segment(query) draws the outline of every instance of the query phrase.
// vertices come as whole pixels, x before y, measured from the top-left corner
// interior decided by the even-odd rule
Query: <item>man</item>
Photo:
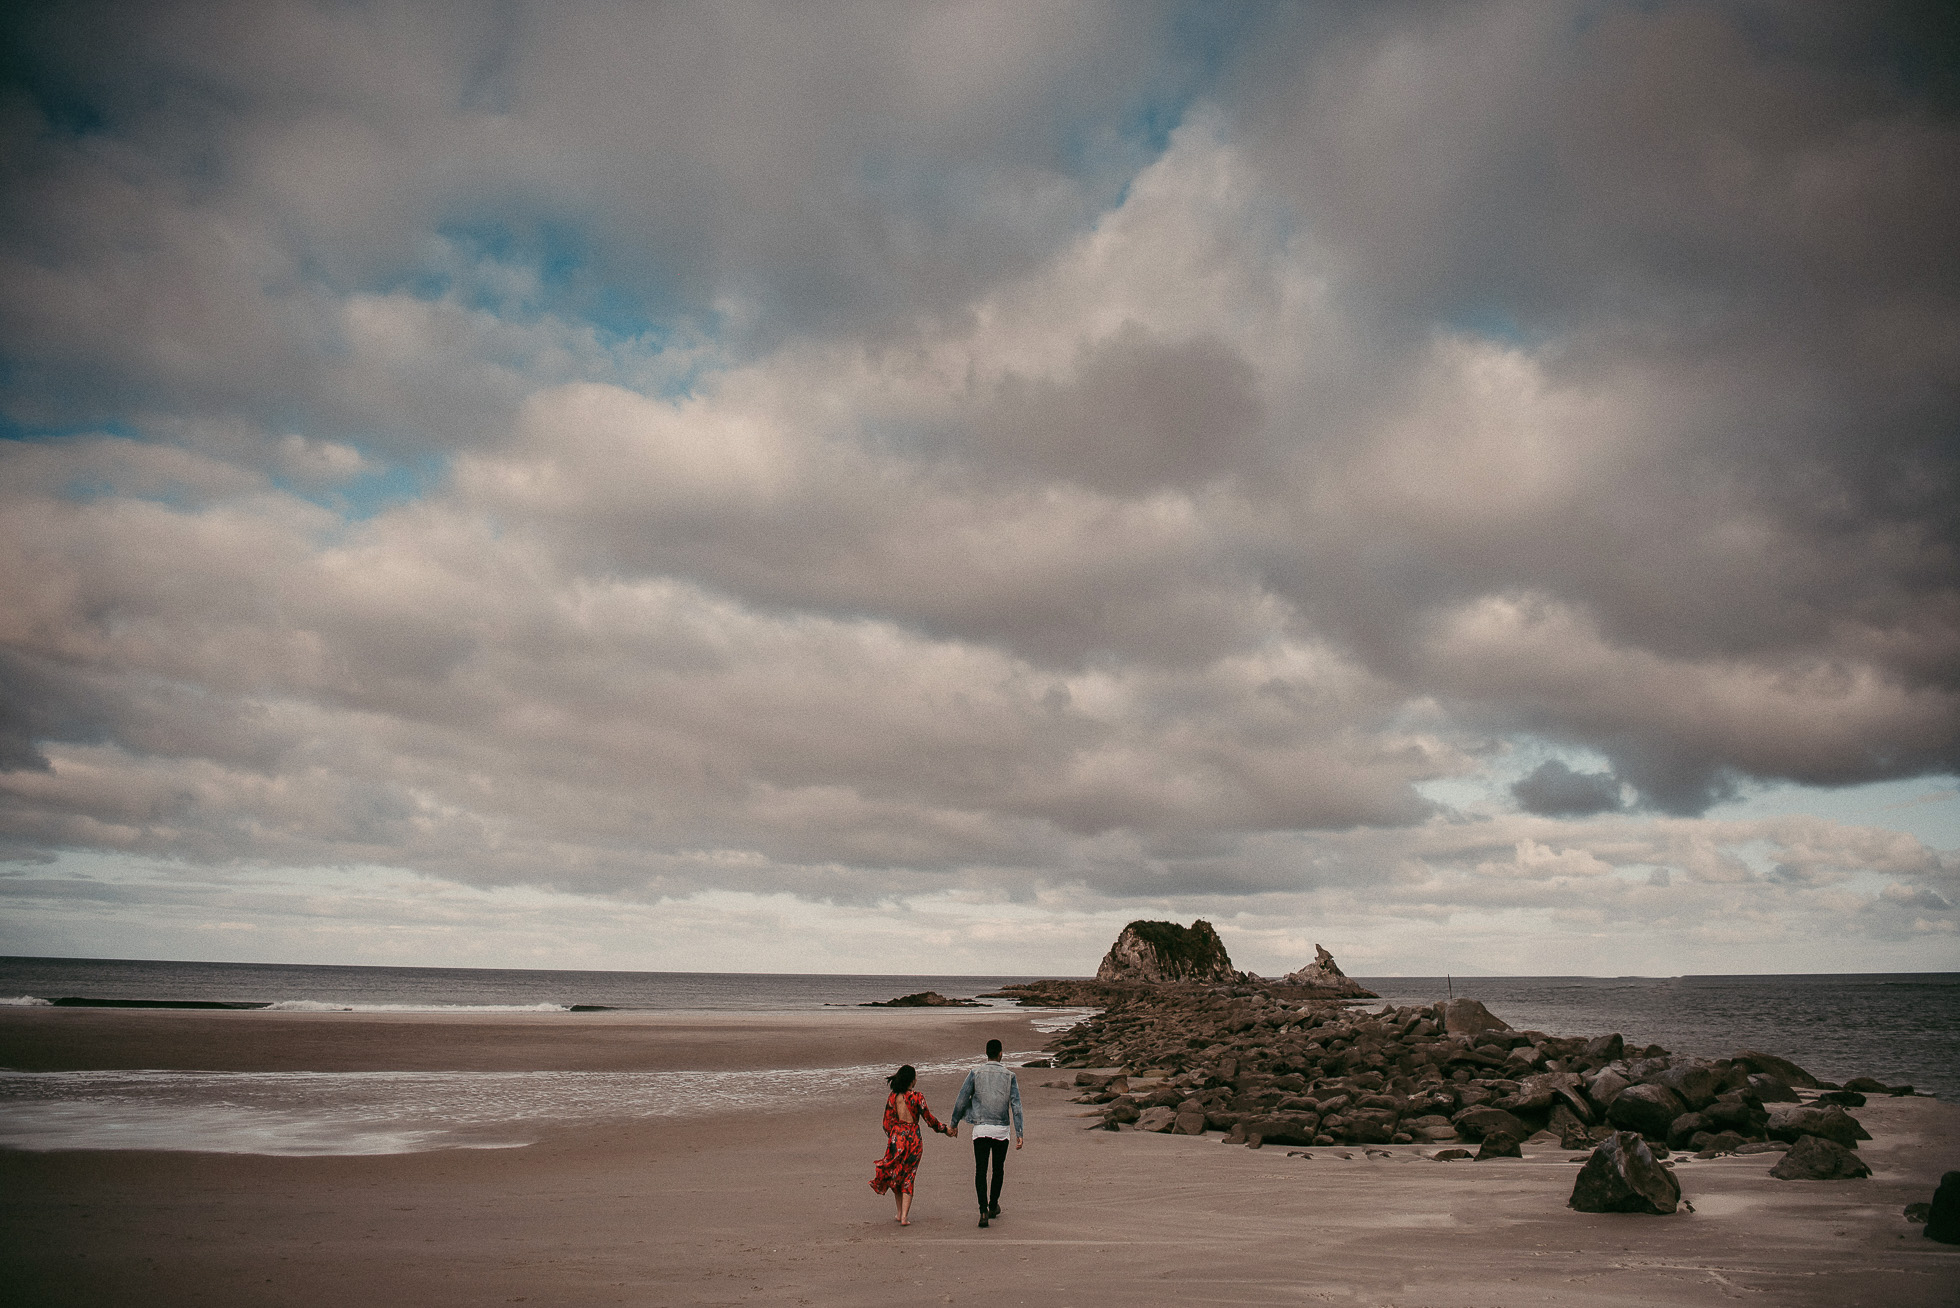
[[[1001,1063],[1002,1043],[997,1038],[986,1042],[987,1062],[971,1070],[963,1082],[950,1121],[950,1132],[956,1137],[961,1120],[974,1122],[973,1138],[976,1194],[979,1205],[979,1226],[984,1228],[1001,1215],[999,1204],[1011,1121],[1011,1135],[1015,1149],[1023,1147],[1023,1120],[1017,1075]],[[992,1173],[990,1184],[987,1172],[991,1161]]]

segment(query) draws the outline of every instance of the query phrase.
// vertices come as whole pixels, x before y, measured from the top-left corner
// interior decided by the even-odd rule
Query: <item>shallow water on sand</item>
[[[536,1141],[543,1127],[716,1113],[781,1109],[843,1094],[877,1103],[889,1065],[730,1072],[310,1072],[242,1073],[169,1071],[0,1072],[0,1146],[26,1150],[131,1149],[310,1156],[406,1153],[438,1149],[519,1147]],[[972,1062],[919,1064],[921,1081],[939,1078],[942,1093]]]
[[[36,1005],[64,998],[189,1002],[264,1006],[287,1011],[452,1012],[570,1011],[574,1007],[680,1012],[803,1011],[862,1004],[931,989],[952,998],[971,997],[1029,977],[1006,976],[746,974],[341,966],[0,957],[0,1004]]]

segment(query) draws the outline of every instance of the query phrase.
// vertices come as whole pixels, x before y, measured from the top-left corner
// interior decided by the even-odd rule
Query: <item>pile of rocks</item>
[[[1254,1147],[1267,1143],[1306,1145],[1469,1142],[1481,1145],[1478,1157],[1515,1156],[1521,1142],[1541,1131],[1552,1131],[1566,1149],[1591,1148],[1623,1131],[1649,1143],[1649,1153],[1691,1149],[1701,1155],[1786,1151],[1775,1175],[1824,1178],[1868,1175],[1853,1149],[1870,1136],[1845,1108],[1862,1105],[1864,1092],[1912,1093],[1863,1080],[1843,1089],[1826,1085],[1787,1060],[1752,1050],[1715,1060],[1672,1056],[1659,1046],[1630,1047],[1618,1033],[1589,1039],[1513,1030],[1472,1001],[1364,1012],[1328,1002],[1287,1002],[1283,986],[1242,984],[1153,988],[1116,996],[1104,1012],[1060,1034],[1050,1044],[1056,1066],[1124,1069],[1123,1073],[1078,1072],[1079,1101],[1102,1105],[1101,1127],[1192,1134],[1218,1131]],[[1834,1092],[1804,1100],[1798,1090]]]
[[[885,1001],[871,1001],[858,1006],[883,1007],[985,1007],[979,1001],[972,999],[958,999],[945,997],[934,990],[909,994]]]

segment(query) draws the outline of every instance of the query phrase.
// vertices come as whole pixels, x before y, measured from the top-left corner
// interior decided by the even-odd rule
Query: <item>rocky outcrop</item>
[[[1151,1108],[1168,1111],[1151,1119],[1163,1129],[1222,1131],[1231,1141],[1331,1145],[1481,1143],[1501,1134],[1526,1144],[1547,1130],[1567,1149],[1588,1149],[1618,1129],[1649,1137],[1651,1155],[1665,1146],[1707,1155],[1786,1151],[1791,1146],[1770,1136],[1861,1139],[1862,1127],[1839,1106],[1806,1102],[1780,1110],[1775,1121],[1754,1088],[1765,1083],[1752,1060],[1679,1058],[1657,1045],[1630,1046],[1620,1037],[1564,1037],[1512,1029],[1491,1017],[1497,1029],[1453,1035],[1444,1030],[1451,1007],[1445,1003],[1364,1011],[1338,1000],[1312,998],[1283,983],[1244,979],[1231,985],[1097,983],[1112,996],[1103,1010],[1050,1040],[1055,1066],[1128,1071],[1130,1082],[1099,1082],[1108,1072],[1078,1073],[1078,1102],[1098,1105],[1105,1129],[1132,1129]]]
[[[1495,1158],[1513,1157],[1522,1158],[1522,1138],[1507,1132],[1500,1131],[1485,1136],[1476,1155],[1476,1161],[1483,1161]]]
[[[1507,1024],[1493,1015],[1482,1003],[1473,999],[1450,999],[1441,1005],[1445,1032],[1450,1035],[1477,1036],[1488,1032],[1512,1030]]]
[[[1788,1141],[1794,1146],[1806,1137],[1824,1138],[1848,1149],[1854,1148],[1859,1140],[1871,1138],[1858,1122],[1839,1105],[1821,1106],[1795,1105],[1777,1108],[1769,1113],[1766,1122],[1767,1134],[1772,1138]]]
[[[933,991],[911,993],[888,1001],[872,1001],[858,1006],[891,1007],[985,1007],[975,1000],[948,998]]]
[[[1753,1050],[1744,1050],[1735,1054],[1732,1061],[1747,1068],[1749,1072],[1769,1076],[1786,1086],[1813,1089],[1822,1088],[1817,1079],[1794,1063],[1780,1057]]]
[[[1686,1113],[1687,1109],[1680,1097],[1662,1083],[1631,1085],[1614,1097],[1608,1111],[1608,1122],[1622,1131],[1635,1132],[1649,1139],[1665,1141],[1674,1121]]]
[[[1137,989],[1133,983],[1111,983],[1085,979],[1050,979],[1009,985],[997,991],[980,995],[984,999],[996,998],[1013,999],[1020,1007],[1105,1007],[1129,997]]]
[[[1673,1174],[1659,1163],[1643,1138],[1633,1132],[1616,1132],[1594,1150],[1575,1182],[1568,1206],[1582,1212],[1669,1215],[1677,1210],[1680,1200],[1680,1186]]]
[[[1315,947],[1315,961],[1282,978],[1283,984],[1309,989],[1317,996],[1353,998],[1379,998],[1377,994],[1364,988],[1344,974],[1329,952],[1316,942]]]
[[[1871,1170],[1853,1150],[1820,1136],[1806,1135],[1799,1138],[1769,1173],[1772,1177],[1784,1180],[1826,1180],[1859,1179],[1870,1176]]]
[[[1949,1171],[1943,1175],[1929,1207],[1924,1235],[1939,1242],[1960,1245],[1960,1171]]]
[[[1239,978],[1224,946],[1210,922],[1199,919],[1187,928],[1171,922],[1137,920],[1124,928],[1098,968],[1095,979],[1100,982],[1136,982],[1156,984],[1179,982],[1231,982]]]

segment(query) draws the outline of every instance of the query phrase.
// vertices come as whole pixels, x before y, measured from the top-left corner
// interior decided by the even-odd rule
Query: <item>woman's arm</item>
[[[921,1119],[934,1130],[942,1134],[951,1134],[948,1128],[932,1115],[921,1094],[915,1097],[915,1106]]]

